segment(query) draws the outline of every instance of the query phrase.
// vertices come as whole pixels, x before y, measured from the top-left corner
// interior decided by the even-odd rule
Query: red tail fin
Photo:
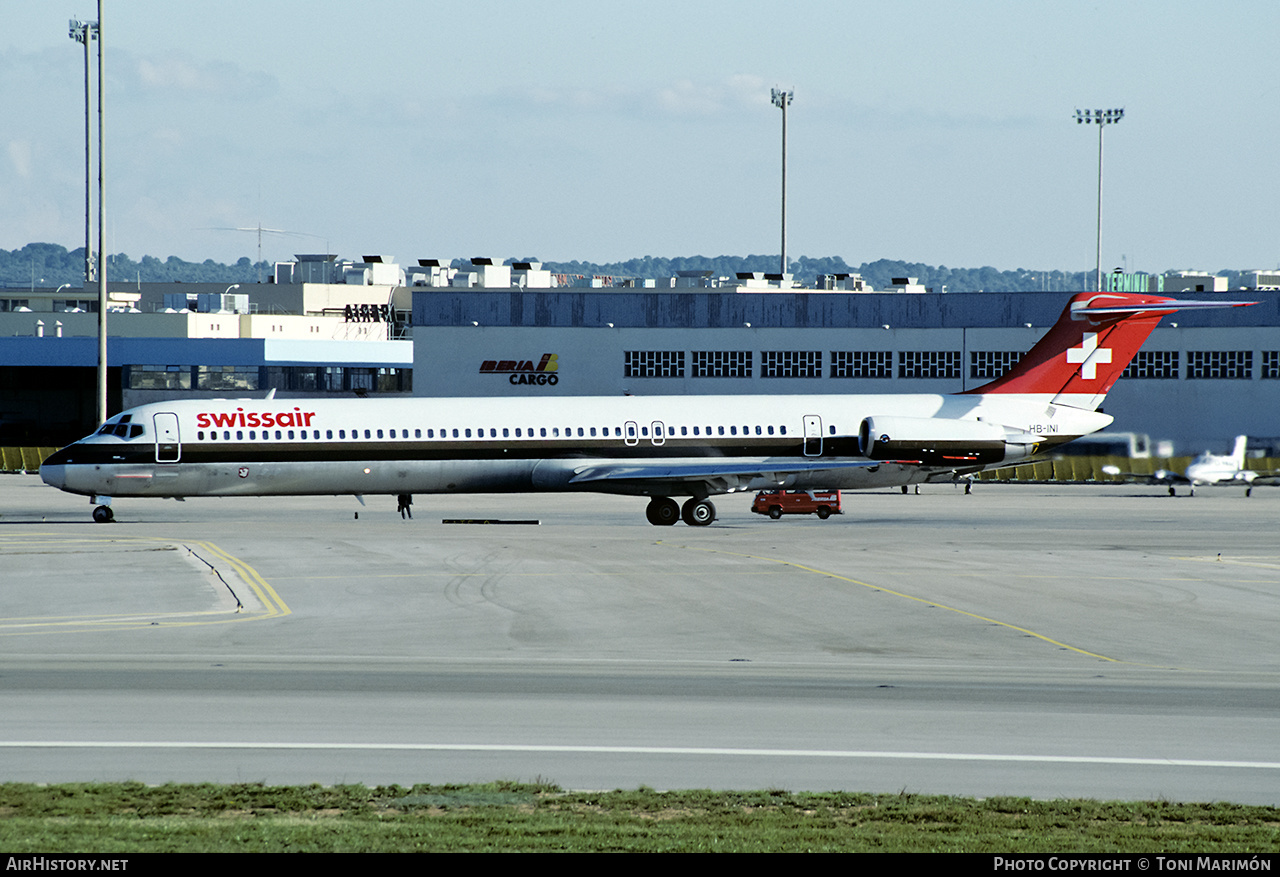
[[[1187,308],[1243,306],[1254,302],[1180,301],[1159,296],[1124,293],[1080,293],[1073,297],[1055,325],[1008,373],[984,386],[966,392],[973,394],[1004,393],[1047,395],[1055,402],[1094,411],[1164,315]]]

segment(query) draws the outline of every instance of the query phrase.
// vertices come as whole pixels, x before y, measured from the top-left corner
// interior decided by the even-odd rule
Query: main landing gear
[[[646,508],[646,519],[655,526],[670,526],[682,519],[690,526],[707,526],[716,519],[716,511],[714,505],[705,499],[690,498],[681,507],[675,500],[668,497],[655,497]]]

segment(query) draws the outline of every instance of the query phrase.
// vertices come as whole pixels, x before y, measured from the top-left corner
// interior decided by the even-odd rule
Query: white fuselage
[[[1217,456],[1204,453],[1188,466],[1184,474],[1188,481],[1196,485],[1208,485],[1226,483],[1250,483],[1257,477],[1257,473],[1241,468],[1232,456]]]
[[[1206,451],[1189,464],[1184,474],[1185,478],[1194,485],[1207,485],[1225,483],[1240,483],[1251,484],[1260,473],[1244,469],[1244,461],[1247,439],[1245,435],[1236,436],[1232,453],[1228,455],[1215,455]]]
[[[969,461],[950,466],[861,465],[843,469],[840,462],[859,457],[856,434],[868,416],[976,421],[1001,427],[1010,436],[1009,452],[997,462],[1004,466],[1034,454],[1041,444],[1057,444],[1097,430],[1111,422],[1107,415],[1056,404],[1047,395],[971,395],[568,397],[549,399],[489,398],[183,400],[145,405],[113,418],[97,433],[57,453],[41,468],[44,480],[64,490],[92,496],[160,496],[390,494],[580,490],[641,495],[694,495],[777,487],[861,488],[919,482],[941,471],[975,471],[994,463]],[[688,473],[700,464],[713,462],[724,471],[694,478]],[[608,478],[590,477],[607,467]]]

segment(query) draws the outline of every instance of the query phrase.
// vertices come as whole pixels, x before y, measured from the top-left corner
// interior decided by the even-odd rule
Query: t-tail
[[[965,392],[972,394],[1017,394],[1041,396],[1052,403],[1088,410],[1097,410],[1105,396],[1136,355],[1162,317],[1180,310],[1247,306],[1257,302],[1227,301],[1190,301],[1143,294],[1086,292],[1075,295],[1050,331],[1004,375],[990,383]]]
[[[1243,471],[1244,468],[1247,438],[1244,434],[1236,437],[1231,458],[1232,463],[1237,471]]]

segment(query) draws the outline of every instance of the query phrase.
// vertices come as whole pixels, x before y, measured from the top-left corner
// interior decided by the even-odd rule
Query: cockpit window
[[[126,440],[136,438],[143,435],[145,429],[141,423],[131,423],[131,415],[125,414],[106,422],[97,430],[96,435],[112,435]]]

